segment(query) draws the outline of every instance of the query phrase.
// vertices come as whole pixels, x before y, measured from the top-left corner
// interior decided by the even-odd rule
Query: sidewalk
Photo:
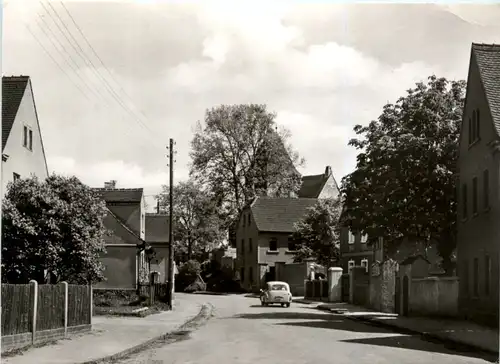
[[[14,357],[2,358],[2,363],[11,364],[68,364],[83,363],[116,354],[129,349],[154,338],[175,330],[200,312],[202,304],[179,295],[175,299],[175,311],[167,311],[142,318],[132,317],[115,317],[93,316],[93,332],[73,336],[66,340],[60,340],[55,344],[42,347],[29,349],[24,353]]]
[[[446,342],[468,347],[472,349],[498,355],[499,349],[499,333],[497,330],[482,326],[468,321],[447,319],[436,319],[425,317],[409,317],[399,316],[396,314],[384,313],[345,303],[326,303],[301,299],[294,300],[294,302],[315,305],[317,309],[328,310],[332,312],[342,314],[349,318],[367,322],[413,335],[417,334],[422,335],[427,338],[431,338]]]

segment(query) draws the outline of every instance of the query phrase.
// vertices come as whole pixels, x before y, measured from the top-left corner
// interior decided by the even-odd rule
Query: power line
[[[57,11],[49,1],[48,4],[52,11],[57,17],[67,32],[79,49],[74,45],[63,30],[52,16],[49,11],[45,6],[42,1],[40,1],[47,14],[51,17],[54,23],[62,34],[84,62],[85,62],[94,73],[98,77],[102,80],[106,89],[112,97],[120,106],[125,112],[141,124],[141,126],[148,130],[152,132],[144,122],[133,115],[131,110],[121,101],[119,96],[97,69],[91,59],[87,56],[85,52],[71,32],[64,21],[61,17]]]

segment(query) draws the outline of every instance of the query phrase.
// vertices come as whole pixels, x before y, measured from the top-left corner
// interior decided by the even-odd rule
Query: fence
[[[328,280],[304,280],[305,290],[305,299],[312,299],[316,300],[327,301],[329,296],[328,287]]]
[[[92,306],[92,286],[69,285],[65,282],[55,285],[38,285],[36,281],[32,281],[28,284],[16,285],[12,284],[2,284],[1,295],[1,304],[2,352],[34,344],[62,338],[71,333],[91,330]]]
[[[139,288],[139,292],[140,296],[148,297],[151,303],[151,304],[157,301],[168,303],[169,299],[170,293],[168,289],[168,283],[152,283],[154,284],[140,285]]]

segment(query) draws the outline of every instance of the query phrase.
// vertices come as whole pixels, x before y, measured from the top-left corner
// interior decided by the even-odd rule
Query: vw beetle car
[[[262,306],[267,306],[270,304],[281,304],[282,307],[290,307],[292,300],[292,293],[291,295],[289,284],[285,282],[279,281],[271,281],[267,282],[265,290],[260,289],[260,298]]]

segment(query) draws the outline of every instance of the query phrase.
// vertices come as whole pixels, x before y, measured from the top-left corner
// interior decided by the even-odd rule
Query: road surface
[[[224,296],[190,295],[190,299],[211,303],[216,307],[215,315],[207,324],[191,334],[189,338],[149,350],[119,362],[127,364],[241,364],[245,363],[280,364],[334,363],[339,364],[427,364],[431,363],[448,364],[462,364],[489,363],[484,359],[480,359],[473,353],[455,352],[439,344],[423,341],[419,337],[403,335],[337,315],[320,311],[301,304],[294,304],[289,308],[283,308],[279,306],[261,307],[258,299],[235,295]]]

